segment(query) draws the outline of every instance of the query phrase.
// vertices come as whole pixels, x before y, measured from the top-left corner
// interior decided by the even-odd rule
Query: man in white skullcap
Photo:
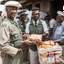
[[[60,34],[64,34],[62,32],[64,29],[63,30],[64,24],[64,12],[61,11],[57,11],[57,17],[56,18],[57,24],[56,28],[53,38],[55,40],[61,41],[60,42],[64,42],[64,39],[61,37],[64,37]],[[58,43],[60,44],[62,43]],[[60,28],[59,29],[59,27],[60,27]],[[64,43],[63,43],[63,44],[64,44]]]
[[[9,1],[4,4],[6,8],[6,10],[7,16],[1,24],[0,27],[0,51],[3,53],[1,54],[2,60],[2,64],[23,64],[23,56],[22,47],[22,43],[26,43],[28,41],[23,41],[22,36],[21,30],[20,30],[18,25],[14,20],[14,18],[16,14],[18,8],[21,7],[22,7],[20,3],[16,1]]]
[[[56,18],[57,24],[55,32],[53,36],[53,40],[56,42],[58,42],[62,47],[64,52],[64,12],[60,11],[57,11],[57,17]],[[64,57],[64,53],[63,51],[63,56],[62,57]],[[64,59],[64,58],[63,58],[63,59]]]

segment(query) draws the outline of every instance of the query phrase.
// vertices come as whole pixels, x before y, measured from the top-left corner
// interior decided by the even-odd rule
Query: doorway
[[[50,11],[53,18],[56,18],[57,6],[57,0],[53,0],[51,1],[50,2]]]

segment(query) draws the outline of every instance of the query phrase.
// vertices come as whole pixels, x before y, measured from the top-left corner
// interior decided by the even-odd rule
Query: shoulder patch
[[[6,24],[2,24],[1,27],[6,27],[7,25]]]

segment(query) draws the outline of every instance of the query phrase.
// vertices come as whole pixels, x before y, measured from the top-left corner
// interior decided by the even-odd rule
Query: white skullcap
[[[4,4],[5,8],[7,6],[14,6],[18,8],[22,7],[22,6],[19,2],[15,1],[9,1]]]
[[[64,16],[64,12],[60,11],[57,11],[57,15],[58,14],[62,16]]]

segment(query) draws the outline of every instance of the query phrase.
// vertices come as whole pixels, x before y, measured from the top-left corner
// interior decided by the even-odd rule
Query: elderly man
[[[40,17],[40,13],[39,8],[36,7],[32,9],[32,17],[31,21],[27,23],[25,32],[29,34],[38,34],[42,35],[43,39],[42,37],[43,42],[46,38],[45,38],[48,34],[48,29],[46,24],[45,21],[42,20],[38,17]],[[37,48],[35,44],[29,46],[30,60],[30,64],[39,64],[38,59],[38,57]]]
[[[62,47],[64,52],[64,13],[61,11],[57,11],[57,17],[56,18],[57,24],[55,32],[53,36],[53,41],[54,39],[56,43],[57,41]],[[63,51],[63,56],[61,57],[64,57],[64,53]]]
[[[16,14],[18,8],[22,6],[21,5],[19,2],[15,1],[9,1],[5,3],[6,10],[7,14],[7,16],[4,20],[0,26],[0,50],[2,53],[2,58],[3,64],[22,64],[23,63],[23,59],[22,48],[22,43],[28,42],[26,41],[22,41],[22,35],[21,30],[20,30],[18,25],[14,20],[14,18]]]
[[[63,41],[64,43],[64,13],[61,11],[57,11],[57,15],[56,19],[57,23],[54,35],[53,34],[53,39],[61,43],[58,44],[64,44]]]

